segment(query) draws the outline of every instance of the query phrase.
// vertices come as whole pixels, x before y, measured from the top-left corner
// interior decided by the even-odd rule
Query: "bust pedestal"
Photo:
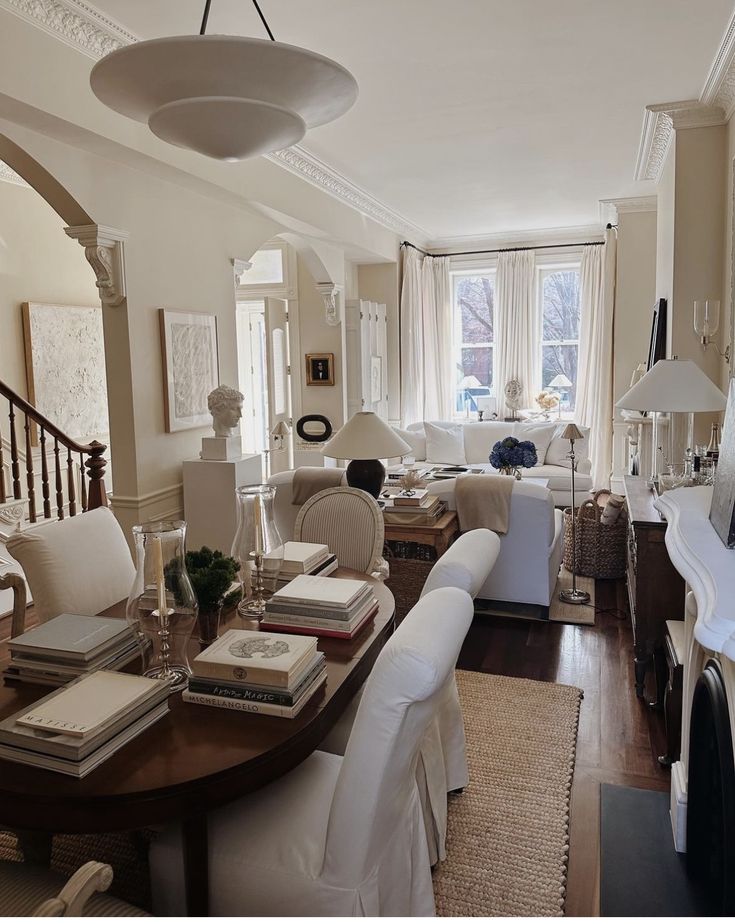
[[[241,437],[238,435],[227,437],[206,437],[202,438],[202,446],[200,457],[203,460],[214,461],[234,461],[242,457],[242,452]]]
[[[199,459],[185,460],[183,464],[184,507],[187,524],[187,548],[194,551],[204,545],[229,555],[236,530],[237,516],[235,489],[242,485],[262,483],[263,474],[262,456],[258,454],[240,455],[236,458],[225,460]]]

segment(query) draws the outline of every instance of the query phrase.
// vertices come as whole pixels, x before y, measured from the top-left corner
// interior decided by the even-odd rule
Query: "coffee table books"
[[[295,541],[288,541],[277,549],[264,555],[264,578],[266,582],[266,589],[272,592],[284,586],[300,574],[306,574],[327,576],[339,567],[336,556],[330,552],[326,544]]]
[[[62,614],[8,641],[11,659],[3,673],[5,680],[17,680],[52,686],[59,686],[100,669],[117,670],[136,658],[140,653],[140,648],[132,630],[123,619]]]
[[[301,576],[273,595],[267,603],[261,627],[268,629],[347,639],[352,639],[377,612],[378,605],[368,581]]]
[[[100,670],[78,679],[0,722],[0,758],[81,778],[85,776],[168,712],[169,682],[134,675]]]
[[[193,661],[193,674],[182,697],[186,702],[247,712],[292,718],[296,716],[327,678],[325,655],[316,649],[316,637],[296,637],[263,631],[230,630]]]

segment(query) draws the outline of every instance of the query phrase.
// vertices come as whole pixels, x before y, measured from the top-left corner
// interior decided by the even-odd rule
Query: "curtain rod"
[[[459,252],[431,254],[408,241],[402,241],[400,247],[406,246],[416,250],[425,256],[446,256],[451,257],[488,254],[510,252],[580,247],[595,246],[603,246],[604,242],[583,242],[559,244],[547,245],[514,247],[494,249]]]

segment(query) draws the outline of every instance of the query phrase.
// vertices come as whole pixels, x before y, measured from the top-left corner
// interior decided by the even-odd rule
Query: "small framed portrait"
[[[306,354],[306,365],[307,385],[334,385],[334,353],[316,353],[314,354]]]

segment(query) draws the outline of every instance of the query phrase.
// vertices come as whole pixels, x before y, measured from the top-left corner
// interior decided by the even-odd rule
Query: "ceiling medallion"
[[[330,122],[345,113],[356,101],[358,89],[354,76],[333,60],[299,47],[275,41],[256,0],[252,0],[270,37],[266,40],[248,37],[205,34],[211,0],[207,0],[200,35],[176,36],[144,41],[117,49],[100,60],[90,72],[91,91],[108,107],[130,118],[147,123],[152,132],[164,141],[224,161],[237,161],[290,147],[301,140],[308,129]]]

